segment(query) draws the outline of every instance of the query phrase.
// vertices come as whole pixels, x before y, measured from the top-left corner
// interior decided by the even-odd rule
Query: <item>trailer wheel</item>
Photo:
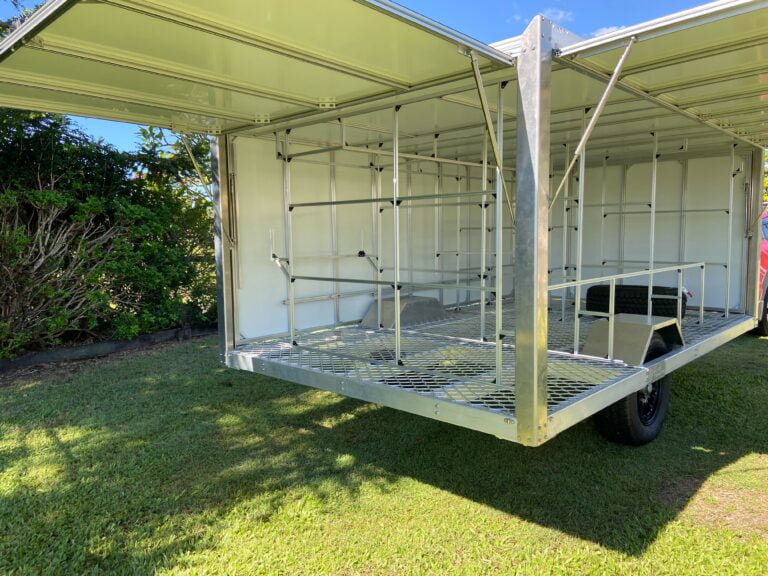
[[[594,419],[598,432],[608,440],[622,444],[638,446],[654,440],[659,434],[668,409],[670,395],[671,375],[666,376],[652,383],[648,388],[632,394],[596,414]],[[659,333],[653,334],[646,357],[646,362],[668,353],[668,347]]]

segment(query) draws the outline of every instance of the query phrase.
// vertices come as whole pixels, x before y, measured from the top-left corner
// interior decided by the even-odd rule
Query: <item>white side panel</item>
[[[235,138],[234,143],[235,188],[238,202],[238,238],[239,276],[236,280],[238,288],[238,315],[241,339],[288,331],[287,310],[282,303],[286,294],[286,279],[284,273],[270,260],[270,234],[274,235],[274,250],[279,255],[285,255],[282,185],[282,164],[275,159],[274,142],[245,138]]]

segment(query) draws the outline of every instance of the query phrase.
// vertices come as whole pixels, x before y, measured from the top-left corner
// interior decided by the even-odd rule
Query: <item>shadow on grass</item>
[[[678,372],[670,416],[662,436],[649,446],[634,449],[608,444],[585,422],[541,447],[530,449],[449,425],[245,373],[217,368],[213,343],[199,343],[102,362],[57,382],[53,376],[41,384],[16,386],[2,391],[0,402],[0,518],[0,572],[26,567],[81,572],[93,570],[149,573],[189,551],[214,546],[201,527],[212,527],[235,509],[255,524],[266,522],[294,499],[312,496],[314,507],[330,512],[339,497],[354,499],[363,485],[389,490],[399,477],[410,477],[514,516],[582,538],[629,555],[640,555],[713,473],[750,453],[768,453],[768,390],[765,385],[766,362],[755,361],[755,354],[764,354],[765,342],[744,338]]]

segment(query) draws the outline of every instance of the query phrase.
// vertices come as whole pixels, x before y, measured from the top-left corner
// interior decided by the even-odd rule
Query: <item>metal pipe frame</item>
[[[730,146],[730,163],[729,186],[728,222],[727,231],[727,235],[726,277],[724,315],[727,319],[730,313],[732,261],[733,222],[734,194],[735,179],[738,174],[735,164],[736,160],[735,151],[736,145],[735,143]]]
[[[578,194],[578,214],[576,228],[577,236],[576,259],[576,274],[577,282],[581,280],[583,276],[582,266],[583,256],[584,205],[585,201],[586,167],[586,140],[581,149],[579,157]],[[581,286],[575,290],[574,307],[574,354],[579,354],[580,332],[581,296]],[[586,110],[584,110],[583,122],[586,123]],[[631,43],[626,49],[629,50]],[[586,134],[586,127],[583,132]]]
[[[392,130],[393,134],[393,185],[392,189],[393,199],[393,252],[395,293],[394,294],[395,322],[395,361],[398,365],[402,365],[401,354],[401,326],[400,305],[401,299],[400,270],[400,238],[399,215],[399,161],[400,157],[399,152],[399,116],[400,106],[395,106],[393,110],[393,126]]]
[[[648,266],[651,273],[649,276],[647,313],[649,320],[652,316],[653,284],[653,273],[655,253],[656,203],[657,186],[658,172],[658,134],[652,132],[653,142],[652,173],[651,178],[650,220],[649,243],[649,262]]]
[[[331,230],[331,248],[333,256],[333,264],[334,276],[340,276],[339,240],[337,222],[337,208],[336,201],[337,197],[336,188],[336,176],[335,153],[331,152],[329,159],[329,194],[331,203],[330,208]],[[334,302],[334,318],[337,325],[340,323],[340,303],[337,298]],[[337,283],[333,290],[338,294],[340,291],[340,287]]]
[[[707,264],[703,262],[690,263],[692,264],[679,265],[640,271],[604,276],[587,278],[580,281],[571,281],[563,283],[550,285],[548,287],[548,291],[557,291],[569,286],[575,287],[596,284],[604,282],[608,282],[613,279],[618,280],[647,276],[654,274],[660,274],[672,272],[678,272],[678,270],[692,269],[696,268],[705,269]]]
[[[359,204],[380,203],[389,203],[393,205],[398,205],[404,202],[409,202],[423,200],[430,200],[448,198],[458,198],[478,196],[483,196],[490,193],[495,196],[495,192],[483,191],[479,192],[462,192],[446,194],[428,195],[420,195],[401,197],[380,198],[374,199],[362,198],[330,202],[326,201],[299,203],[290,204],[290,209],[310,207],[319,207],[333,205],[338,206]]]
[[[303,281],[326,282],[346,284],[360,284],[384,287],[388,286],[395,289],[395,294],[398,292],[396,286],[400,288],[433,289],[462,290],[470,290],[474,292],[494,292],[495,290],[489,287],[482,289],[478,286],[456,286],[451,279],[450,284],[436,283],[417,283],[401,282],[397,283],[393,280],[379,280],[375,281],[361,278],[341,278],[321,276],[314,276],[294,275],[290,278],[295,281]]]
[[[292,157],[296,158],[327,153],[337,151],[351,152],[365,154],[373,154],[385,157],[394,157],[394,152],[386,149],[376,148],[371,148],[342,144],[303,151],[293,154]],[[399,153],[399,157],[403,159],[427,162],[438,164],[442,164],[475,167],[480,167],[481,163],[448,158],[427,156],[417,154],[405,153]]]
[[[504,91],[504,86],[500,84],[498,90],[497,114],[495,139],[497,144],[496,170],[495,177],[496,201],[495,208],[496,243],[495,258],[496,275],[495,282],[495,298],[496,326],[495,333],[496,343],[495,347],[496,377],[496,383],[501,386],[503,382],[503,350],[505,334],[503,332],[503,271],[501,267],[503,263],[503,214],[502,203],[500,199],[502,192],[506,193],[506,189],[504,184],[503,167],[501,163],[503,159],[504,131],[504,117],[503,113],[504,103],[503,97]],[[489,138],[492,145],[494,141],[493,133],[489,127]],[[511,203],[509,205],[510,213],[513,214]],[[488,114],[486,101],[486,114]]]
[[[569,239],[571,226],[569,226],[569,213],[568,204],[570,193],[570,174],[565,182],[562,212],[561,259],[562,280],[566,279],[570,261],[569,254],[569,248],[570,244]],[[561,320],[565,320],[566,308],[566,302],[568,294],[568,288],[561,294]],[[570,161],[570,144],[565,144],[565,158],[566,168]]]
[[[292,227],[291,192],[291,170],[289,153],[290,147],[290,130],[287,130],[284,134],[282,159],[283,163],[283,188],[285,239],[286,251],[288,255],[287,264],[290,271],[291,275],[287,280],[288,304],[288,319],[290,340],[293,345],[297,345],[296,338],[295,313],[295,281],[293,277],[296,271],[294,258],[293,231]]]
[[[483,195],[481,199],[481,205],[482,209],[481,214],[481,259],[480,282],[481,287],[485,289],[488,276],[487,271],[487,250],[488,238],[486,234],[488,205],[486,202],[487,196]],[[482,154],[483,158],[481,179],[481,185],[484,189],[488,181],[488,139],[489,135],[487,125],[484,129],[483,153]],[[479,337],[481,341],[486,341],[486,298],[481,294],[480,303],[480,332]]]

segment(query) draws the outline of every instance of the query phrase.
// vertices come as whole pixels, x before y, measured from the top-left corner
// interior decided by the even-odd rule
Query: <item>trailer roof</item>
[[[221,132],[330,109],[471,76],[470,60],[460,51],[474,50],[484,70],[509,66],[513,61],[506,54],[387,1],[326,0],[320,9],[297,10],[296,3],[279,0],[217,0],[102,0],[98,1],[51,0],[0,44],[0,105],[41,110],[170,127],[182,131]]]
[[[460,106],[477,106],[472,92],[474,85],[467,50],[477,53],[487,84],[514,78],[514,63],[520,49],[517,37],[490,47],[386,0],[327,0],[321,10],[298,11],[292,2],[263,0],[255,10],[251,0],[97,0],[51,0],[0,44],[0,105],[170,127],[178,131],[223,132],[265,132],[353,115],[362,119],[391,104],[441,98],[430,106],[455,109],[453,124],[464,122]],[[619,83],[593,138],[596,146],[632,139],[651,129],[683,138],[737,139],[765,147],[768,143],[768,126],[764,119],[768,95],[768,70],[763,56],[768,42],[768,1],[759,0],[727,0],[712,3],[587,41],[563,31],[553,81],[553,130],[563,133],[563,142],[578,139],[584,109],[594,106],[628,39],[637,38]],[[515,90],[507,90],[508,112],[514,122]],[[423,117],[425,133],[441,128],[436,121]]]

